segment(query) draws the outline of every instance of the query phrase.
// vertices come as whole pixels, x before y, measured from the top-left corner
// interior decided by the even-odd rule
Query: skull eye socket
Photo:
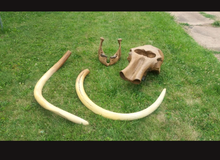
[[[157,58],[157,61],[162,61],[162,58]]]
[[[150,51],[146,51],[142,49],[137,49],[135,50],[134,50],[137,54],[149,57],[149,58],[153,58],[156,57],[156,54]]]

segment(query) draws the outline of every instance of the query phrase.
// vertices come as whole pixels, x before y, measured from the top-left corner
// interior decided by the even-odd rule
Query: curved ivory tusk
[[[76,80],[76,91],[78,96],[81,101],[87,108],[91,110],[95,113],[107,118],[115,120],[133,120],[142,118],[150,114],[156,110],[162,102],[164,98],[166,91],[166,89],[164,88],[157,100],[150,106],[147,108],[138,112],[130,113],[118,113],[107,110],[100,107],[90,100],[84,90],[83,83],[86,76],[89,72],[89,71],[90,70],[86,69],[79,74]]]
[[[57,107],[48,102],[42,95],[42,89],[47,80],[62,66],[69,57],[71,54],[70,50],[69,52],[68,50],[63,57],[47,71],[39,80],[35,86],[34,92],[34,96],[36,100],[41,106],[50,111],[53,112],[58,115],[71,121],[75,123],[81,124],[88,125],[89,123],[83,119],[72,114]]]

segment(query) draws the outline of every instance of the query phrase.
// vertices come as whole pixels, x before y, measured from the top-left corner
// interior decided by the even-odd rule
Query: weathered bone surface
[[[120,59],[121,55],[121,43],[122,39],[120,37],[118,40],[119,45],[119,49],[117,51],[114,55],[110,57],[110,61],[111,62],[107,63],[107,57],[102,49],[102,44],[104,40],[104,38],[102,37],[100,37],[100,44],[98,52],[98,54],[100,62],[107,66],[113,65],[114,64]]]
[[[128,59],[129,63],[127,67],[121,71],[120,70],[120,75],[123,79],[131,82],[135,84],[139,84],[144,76],[146,76],[147,72],[152,71],[154,71],[158,73],[159,74],[160,73],[160,69],[164,59],[164,56],[161,50],[151,45],[143,45],[145,46],[141,46],[133,48],[130,49],[129,55],[127,59]]]
[[[67,51],[60,60],[49,69],[39,80],[35,86],[34,91],[34,96],[37,102],[44,108],[54,113],[75,123],[86,125],[90,124],[85,120],[68,112],[61,109],[48,102],[42,95],[42,89],[44,85],[51,76],[62,66],[69,57],[71,54],[71,52],[69,51]]]

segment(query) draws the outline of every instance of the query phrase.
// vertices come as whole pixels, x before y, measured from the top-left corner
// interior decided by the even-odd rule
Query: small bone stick
[[[39,80],[35,86],[34,91],[34,96],[36,100],[41,106],[50,111],[53,112],[58,115],[71,121],[75,123],[86,125],[90,124],[85,120],[72,114],[57,107],[48,102],[42,95],[42,89],[47,80],[62,66],[69,57],[71,54],[71,52],[69,51],[67,51],[62,58],[47,71]]]
[[[109,66],[109,63],[107,63],[107,57],[102,49],[102,44],[104,40],[104,38],[102,37],[100,37],[100,43],[98,53],[99,58],[100,62],[107,66]]]

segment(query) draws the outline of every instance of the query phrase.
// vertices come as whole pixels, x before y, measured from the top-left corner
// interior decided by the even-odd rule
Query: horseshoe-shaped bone
[[[44,108],[54,113],[75,123],[86,125],[90,124],[85,120],[68,112],[61,109],[53,105],[46,100],[42,95],[42,89],[47,80],[62,66],[69,57],[71,54],[71,52],[69,51],[67,51],[62,58],[47,71],[39,80],[35,86],[34,91],[34,96],[37,102]]]
[[[84,80],[86,76],[90,71],[87,69],[85,69],[79,74],[76,80],[76,86],[75,84],[77,94],[82,103],[89,109],[93,111],[95,113],[107,118],[115,120],[132,120],[139,119],[145,117],[155,111],[159,106],[162,102],[164,98],[166,91],[166,89],[164,88],[157,100],[150,106],[147,108],[138,112],[130,113],[118,113],[107,110],[102,108],[97,105],[92,101],[89,98],[85,92],[83,85]]]
[[[121,43],[122,39],[120,38],[118,39],[119,47],[117,51],[114,55],[110,57],[110,61],[111,62],[107,63],[107,57],[102,49],[102,44],[104,40],[104,38],[102,37],[100,37],[100,44],[98,52],[98,54],[100,62],[107,66],[109,66],[114,64],[120,59],[121,55]]]

